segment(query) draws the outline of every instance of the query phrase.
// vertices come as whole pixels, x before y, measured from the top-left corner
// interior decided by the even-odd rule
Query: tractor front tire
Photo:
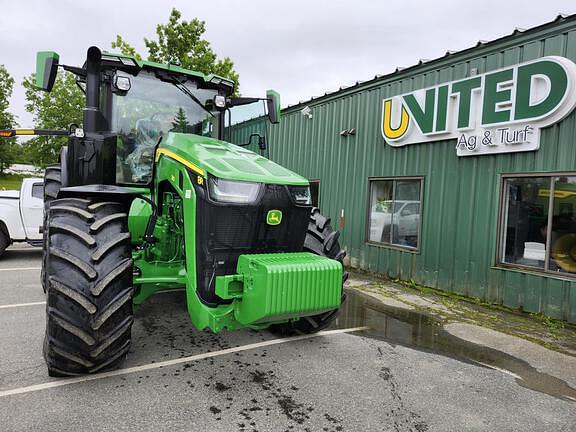
[[[43,250],[41,274],[41,283],[44,293],[46,293],[47,286],[46,277],[46,272],[47,246],[46,248],[47,240],[47,215],[49,206],[51,201],[57,198],[60,189],[62,185],[61,172],[61,166],[60,162],[55,164],[51,164],[46,167],[44,177],[44,187],[43,191],[44,199],[43,234]]]
[[[304,251],[336,260],[342,263],[346,253],[340,246],[338,240],[340,233],[332,228],[330,218],[327,218],[321,214],[318,208],[313,208],[311,212],[307,233],[304,245]],[[318,315],[309,316],[294,320],[281,324],[275,324],[269,327],[269,330],[275,333],[286,335],[301,334],[311,334],[322,330],[328,327],[337,317],[339,313],[339,309],[335,309]],[[342,285],[348,279],[348,273],[344,271],[342,278]],[[342,290],[342,302],[345,298]]]
[[[133,318],[132,262],[130,236],[127,225],[128,217],[125,208],[119,203],[107,201],[87,200],[75,198],[54,199],[47,210],[46,255],[47,310],[44,355],[50,376],[67,376],[93,373],[111,368],[124,359],[130,347]]]

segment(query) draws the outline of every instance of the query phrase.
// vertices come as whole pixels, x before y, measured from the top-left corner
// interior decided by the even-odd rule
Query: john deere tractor
[[[185,288],[188,314],[195,328],[217,332],[242,328],[261,329],[270,328],[283,333],[312,333],[327,327],[336,315],[343,299],[344,274],[341,262],[345,254],[328,219],[312,206],[308,180],[256,153],[225,141],[230,129],[229,113],[238,106],[259,102],[267,107],[268,120],[276,124],[280,118],[279,95],[270,90],[265,98],[233,97],[234,83],[216,75],[206,75],[172,65],[164,65],[89,48],[83,67],[61,65],[55,52],[39,52],[37,58],[36,87],[50,92],[59,66],[75,75],[87,98],[82,124],[53,134],[68,134],[68,145],[63,148],[59,164],[49,166],[45,175],[45,214],[42,283],[47,295],[47,317],[44,355],[50,376],[63,376],[92,373],[111,368],[124,359],[130,347],[134,308],[159,290]],[[26,131],[22,133],[50,134],[50,131]],[[257,138],[262,149],[266,144],[262,136]]]

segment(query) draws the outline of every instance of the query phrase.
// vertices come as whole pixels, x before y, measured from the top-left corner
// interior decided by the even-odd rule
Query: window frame
[[[424,182],[425,178],[424,176],[387,176],[383,177],[380,176],[376,177],[368,177],[367,209],[365,219],[365,244],[372,246],[398,250],[401,251],[416,254],[420,254],[421,250],[421,242],[423,215]],[[419,201],[420,211],[419,215],[418,232],[417,247],[413,248],[413,247],[404,246],[391,243],[387,243],[370,240],[371,200],[371,190],[372,182],[379,181],[393,181],[393,201],[395,201],[396,181],[406,181],[409,180],[416,180],[420,182]]]
[[[565,271],[550,271],[551,232],[553,223],[555,187],[556,181],[551,181],[556,177],[576,177],[576,171],[559,171],[556,172],[504,173],[500,174],[499,207],[497,225],[497,239],[495,263],[496,268],[511,270],[520,270],[551,277],[551,276],[572,279],[576,279],[576,273],[569,273]],[[545,251],[544,269],[524,264],[509,263],[504,261],[506,240],[505,242],[506,230],[505,218],[507,218],[508,208],[508,194],[506,186],[506,181],[511,179],[526,178],[533,178],[536,177],[547,177],[550,181],[550,198],[548,204],[547,227]]]
[[[38,183],[33,183],[31,189],[30,188],[30,193],[32,198],[37,199],[44,200],[44,184],[41,182],[36,182]],[[41,192],[40,195],[41,196],[35,196],[34,193],[35,188],[39,188]]]

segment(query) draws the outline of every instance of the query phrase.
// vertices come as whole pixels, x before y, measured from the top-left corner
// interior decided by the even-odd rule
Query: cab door
[[[27,240],[42,240],[42,235],[40,232],[40,227],[43,222],[43,183],[40,181],[30,181],[24,183],[21,191],[20,210],[22,220]]]

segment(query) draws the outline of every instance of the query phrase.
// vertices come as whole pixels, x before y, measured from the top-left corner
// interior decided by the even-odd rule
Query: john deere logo
[[[280,224],[282,219],[282,212],[279,210],[269,210],[267,214],[267,224],[272,226]]]
[[[432,87],[385,99],[383,103],[381,132],[386,142],[393,147],[449,139],[456,139],[455,147],[459,156],[537,150],[540,144],[540,129],[560,121],[576,107],[576,65],[567,58],[551,56]]]

